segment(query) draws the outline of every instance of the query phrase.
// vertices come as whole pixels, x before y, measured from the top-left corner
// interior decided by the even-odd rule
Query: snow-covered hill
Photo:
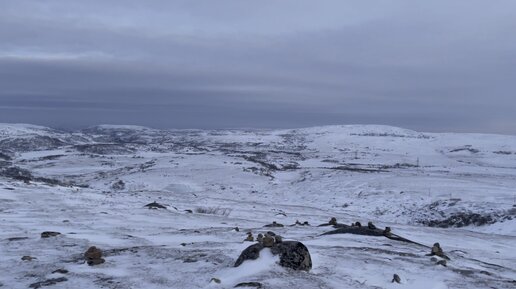
[[[158,130],[133,126],[97,126],[77,132],[64,132],[32,125],[0,124],[0,283],[5,288],[23,288],[40,281],[65,278],[48,288],[231,288],[240,281],[258,281],[266,288],[514,288],[516,280],[516,136],[469,134],[445,134],[423,133],[393,127],[364,125],[319,127],[287,130]],[[238,268],[231,267],[241,251],[251,243],[242,242],[249,230],[256,234],[270,230],[262,227],[274,221],[287,225],[294,223],[308,221],[313,226],[287,226],[273,230],[285,238],[303,242],[312,254],[313,268],[309,273],[289,271],[276,264],[273,257],[267,256]],[[428,246],[438,241],[451,258],[447,267],[437,265],[426,256],[428,248],[377,237],[342,234],[323,236],[331,228],[315,226],[326,222],[332,217],[345,224],[374,222],[378,227],[390,226],[395,233]],[[106,251],[106,263],[92,267],[82,263],[81,255],[92,244]],[[149,210],[143,206],[154,201],[167,205],[167,210]],[[39,234],[44,231],[59,231],[61,236],[41,239]],[[390,282],[394,273],[401,277],[401,284]],[[31,261],[20,260],[25,255],[38,258]],[[67,269],[67,274],[51,272],[61,268]],[[213,278],[221,279],[220,285],[209,281]]]

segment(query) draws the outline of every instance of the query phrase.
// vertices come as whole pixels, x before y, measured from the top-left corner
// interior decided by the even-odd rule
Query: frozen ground
[[[291,130],[162,131],[132,126],[101,126],[74,133],[62,132],[37,126],[0,124],[0,288],[27,288],[35,282],[64,277],[62,281],[44,288],[229,288],[240,282],[257,281],[267,288],[512,288],[516,285],[516,136],[422,133],[386,126],[333,126]],[[303,242],[312,254],[313,268],[310,272],[296,272],[280,267],[274,256],[265,250],[259,260],[246,262],[238,269],[232,266],[242,250],[252,243],[243,241],[249,230],[256,234],[270,230],[262,227],[274,221],[287,225],[294,224],[296,220],[309,222],[312,226],[287,226],[273,230],[285,238]],[[394,233],[428,246],[438,241],[451,259],[446,267],[436,265],[427,255],[429,248],[379,237],[343,234],[320,236],[332,228],[316,226],[327,221],[334,216],[342,223],[373,221],[377,227],[391,226]],[[90,267],[85,264],[81,255],[93,244],[105,252],[106,264]],[[143,206],[154,201],[166,205],[167,210],[150,210]],[[58,231],[60,236],[43,239],[39,234],[44,231]],[[401,277],[401,284],[390,283],[395,272]],[[26,255],[38,258],[31,261],[20,260]],[[62,268],[69,271],[65,274],[51,272]],[[221,279],[221,283],[209,282],[213,278]]]

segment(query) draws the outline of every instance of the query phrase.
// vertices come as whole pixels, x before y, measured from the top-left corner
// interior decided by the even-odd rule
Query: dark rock
[[[306,246],[300,242],[294,241],[282,241],[284,242],[278,243],[272,248],[273,254],[277,250],[280,255],[280,266],[287,267],[296,270],[300,270],[309,271],[312,267],[312,263],[310,254]]]
[[[373,230],[377,229],[375,225],[371,222],[368,222],[368,228]]]
[[[276,243],[270,248],[273,255],[280,255],[280,265],[289,268],[296,270],[302,270],[309,271],[312,267],[311,257],[308,250],[305,245],[300,242],[294,241],[284,241],[280,243]],[[254,260],[258,258],[261,250],[265,248],[264,244],[258,243],[250,246],[243,251],[235,263],[235,267],[240,266],[245,260]]]
[[[41,233],[41,238],[45,238],[54,237],[60,235],[61,235],[61,233],[52,231],[45,231]]]
[[[244,249],[238,258],[233,267],[237,267],[241,265],[244,261],[249,260],[255,260],[259,257],[260,251],[264,248],[263,244],[260,243],[256,243]]]
[[[28,256],[23,256],[21,259],[21,260],[26,261],[32,261],[33,259],[37,259],[36,257]]]
[[[271,222],[273,223],[263,226],[266,227],[284,227],[284,225],[276,222],[276,221]]]
[[[167,209],[167,207],[161,204],[156,202],[155,200],[154,202],[150,203],[144,206],[150,209]]]
[[[434,243],[434,245],[432,246],[430,254],[427,254],[427,256],[437,256],[443,258],[447,260],[450,260],[450,258],[444,254],[444,253],[439,243]]]
[[[100,259],[96,259],[88,260],[87,263],[89,266],[93,266],[103,264],[105,261],[105,259],[101,258]]]
[[[27,237],[10,237],[12,238],[7,238],[7,241],[11,242],[12,241],[18,241],[30,239]]]
[[[55,270],[52,272],[53,274],[58,273],[63,274],[67,274],[69,271],[63,268],[61,268],[56,270]]]
[[[382,237],[382,236],[392,240],[409,243],[415,244],[426,247],[426,246],[408,239],[402,237],[394,234],[390,233],[390,227],[389,230],[371,229],[364,227],[350,226],[345,227],[341,227],[335,230],[324,233],[322,235],[345,234],[352,234],[369,236]]]
[[[338,225],[337,221],[335,217],[332,217],[328,223],[326,223],[318,225],[318,227],[329,226],[336,226]]]
[[[390,236],[391,236],[391,228],[389,227],[385,227],[385,228],[382,233],[383,233],[383,235],[387,237]]]
[[[54,285],[58,283],[68,281],[68,279],[64,277],[58,277],[60,278],[55,278],[49,279],[42,281],[30,284],[29,287],[30,288],[36,288],[34,289],[40,288],[45,286],[49,286]]]
[[[234,288],[241,287],[249,287],[262,288],[262,284],[258,282],[241,282],[243,283],[238,283],[238,284],[234,286]]]
[[[401,283],[401,277],[400,279],[399,275],[395,274],[394,273],[393,278],[391,282],[392,283],[396,282],[397,283]]]
[[[105,261],[102,257],[102,251],[96,247],[95,246],[91,246],[84,254],[84,257],[88,265],[91,266],[98,265],[104,263]]]
[[[349,226],[345,227],[342,227],[332,231],[324,233],[323,235],[340,234],[347,234],[345,233],[352,234],[360,235],[377,236],[384,236],[383,231],[378,229],[374,230],[369,229],[369,228],[353,226]]]
[[[256,241],[260,243],[262,243],[264,236],[264,235],[260,233],[261,234],[258,234]]]
[[[309,222],[307,221],[302,222],[302,224],[299,220],[295,220],[297,221],[292,225],[290,226],[299,226],[297,225],[302,226],[310,226]]]

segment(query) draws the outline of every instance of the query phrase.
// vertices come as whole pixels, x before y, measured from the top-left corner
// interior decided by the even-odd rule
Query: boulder
[[[279,255],[280,259],[279,265],[296,270],[300,270],[309,271],[312,267],[312,263],[310,254],[306,246],[300,242],[296,241],[283,241],[275,243],[270,248],[273,255]],[[245,249],[238,258],[233,267],[237,267],[247,260],[254,260],[258,258],[262,249],[267,248],[261,242],[250,246]]]

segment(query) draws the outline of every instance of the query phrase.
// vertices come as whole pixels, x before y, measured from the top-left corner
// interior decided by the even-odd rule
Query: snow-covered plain
[[[389,126],[333,126],[288,130],[202,130],[165,131],[132,126],[100,126],[73,133],[28,125],[0,124],[0,248],[0,288],[27,288],[35,282],[62,277],[67,279],[47,288],[232,288],[236,283],[255,281],[268,288],[513,288],[516,284],[516,137],[499,135],[421,133]],[[272,230],[286,239],[302,241],[312,254],[313,268],[310,272],[298,272],[280,267],[275,257],[265,250],[258,260],[245,262],[241,267],[232,268],[241,251],[252,243],[243,241],[249,231],[256,235],[268,231],[263,226],[273,221],[287,225]],[[427,255],[429,248],[379,237],[342,234],[320,236],[332,228],[316,226],[328,222],[332,216],[342,223],[373,221],[377,227],[390,226],[394,233],[428,246],[438,241],[451,259],[446,267],[437,265]],[[105,252],[105,264],[90,267],[83,262],[82,254],[93,244]],[[150,210],[143,206],[154,201],[166,205],[168,209]],[[58,237],[39,238],[42,231],[61,231]],[[296,220],[309,222],[312,226],[291,226]],[[401,284],[390,283],[395,272],[401,277]],[[61,268],[68,270],[66,274],[51,272]],[[38,259],[21,261],[25,254]],[[17,174],[5,173],[13,168],[22,172]]]

